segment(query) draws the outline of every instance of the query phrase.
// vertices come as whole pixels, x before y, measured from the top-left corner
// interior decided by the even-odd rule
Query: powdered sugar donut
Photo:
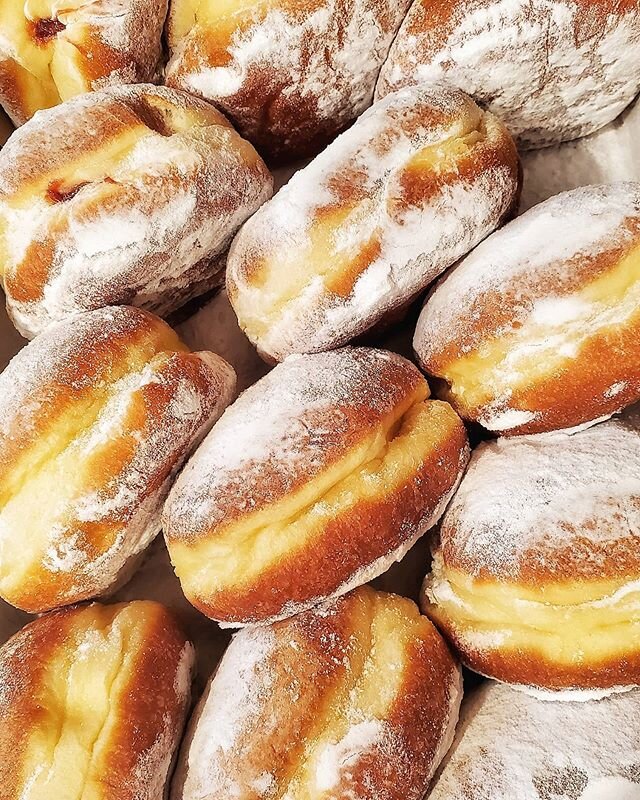
[[[435,552],[432,573],[425,582],[426,612],[454,643],[465,663],[478,672],[508,682],[557,692],[585,689],[591,696],[640,685],[640,413],[636,407],[619,418],[577,433],[507,439],[482,444],[473,454],[468,472],[441,523],[441,545]]]
[[[231,400],[234,384],[233,369],[213,353],[191,354],[167,325],[146,312],[126,306],[93,311],[53,327],[20,351],[0,377],[0,595],[10,603],[34,613],[108,593],[128,578],[139,556],[160,529],[159,513],[173,477],[189,452]]]
[[[429,795],[429,800],[600,800],[636,800],[640,795],[640,776],[638,760],[640,749],[640,691],[589,703],[550,703],[534,699],[500,684],[488,682],[474,692],[462,705],[460,726],[453,746]]]
[[[414,348],[426,371],[442,381],[440,395],[450,401],[463,417],[477,421],[490,430],[506,434],[535,433],[582,426],[611,415],[640,398],[640,183],[623,183],[606,186],[592,186],[561,194],[537,206],[488,238],[441,281],[426,302],[415,331]]]
[[[271,195],[272,178],[252,146],[237,135],[225,118],[209,105],[174,90],[140,84],[83,95],[38,115],[15,133],[0,154],[0,256],[9,311],[22,334],[32,337],[48,325],[79,311],[127,303],[165,314],[223,281],[224,260],[230,240],[243,221]]]
[[[17,126],[22,124],[40,109],[48,108],[79,94],[109,86],[150,81],[155,78],[162,52],[161,37],[167,10],[167,0],[102,0],[98,3],[87,0],[76,0],[67,4],[57,0],[7,0],[0,6],[0,101]]]
[[[621,181],[640,181],[640,97],[611,123],[592,135],[552,147],[525,152],[521,155],[524,177],[520,209],[523,211],[561,192],[588,185]]]
[[[377,98],[414,83],[446,82],[467,92],[479,103],[501,117],[520,145],[525,149],[541,147],[580,137],[596,131],[617,117],[640,91],[640,17],[637,0],[442,0],[436,4],[429,0],[414,0],[382,69],[376,91]]]
[[[363,587],[327,606],[265,628],[244,630],[236,635],[195,712],[182,750],[172,792],[172,800],[253,800],[338,797],[353,800],[421,800],[435,769],[451,744],[462,692],[460,671],[436,630],[409,600]]]
[[[147,600],[106,606],[96,604],[55,612],[36,619],[11,638],[0,650],[0,745],[6,756],[0,760],[0,779],[4,800],[45,800],[79,798],[98,800],[160,800],[164,794],[189,705],[194,651],[172,614],[161,605]]]
[[[243,227],[229,254],[227,288],[242,329],[265,355],[280,360],[292,352],[316,352],[345,344],[418,295],[430,282],[497,227],[516,205],[519,186],[519,165],[516,150],[504,126],[457,90],[440,87],[421,87],[395,93],[373,107],[308,166],[300,171]]]
[[[166,83],[212,101],[230,117],[244,136],[254,143],[262,154],[273,159],[286,160],[314,154],[371,105],[375,83],[394,36],[410,4],[410,0],[314,0],[242,3],[236,0],[221,5],[212,0],[195,5],[189,0],[172,0],[166,32],[171,56],[166,71]]]
[[[416,367],[398,355],[366,348],[347,348],[329,353],[289,358],[250,388],[227,410],[186,466],[169,495],[163,515],[163,528],[171,558],[186,598],[207,616],[232,626],[269,622],[293,615],[373,579],[402,557],[417,539],[438,520],[469,458],[465,428],[449,405],[427,400],[429,389]]]

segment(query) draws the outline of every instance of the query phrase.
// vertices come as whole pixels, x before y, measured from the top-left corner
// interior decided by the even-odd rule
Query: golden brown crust
[[[181,756],[173,788],[173,800],[220,800],[232,794],[242,800],[276,797],[351,797],[358,800],[375,796],[381,800],[420,800],[451,739],[460,701],[460,674],[440,636],[410,601],[362,587],[327,606],[262,629],[246,630],[236,636],[194,715]],[[229,736],[221,748],[219,721],[224,719]]]
[[[636,311],[640,272],[640,185],[633,183],[579,189],[559,195],[534,208],[493,235],[440,282],[426,302],[415,333],[414,348],[425,370],[442,381],[438,394],[451,402],[462,415],[504,435],[528,434],[575,427],[613,414],[640,398],[640,376],[637,348],[640,321]]]
[[[43,800],[88,791],[92,797],[112,800],[157,800],[164,789],[173,752],[178,744],[189,700],[193,651],[173,616],[162,606],[147,600],[110,606],[91,605],[55,612],[31,622],[0,649],[0,744],[13,758],[1,760],[0,775],[6,800]],[[86,745],[93,729],[98,732],[92,748]]]
[[[272,194],[272,178],[255,150],[233,130],[229,122],[212,106],[178,91],[143,84],[84,95],[46,112],[16,132],[0,155],[0,246],[4,284],[9,311],[17,327],[30,338],[53,322],[78,311],[125,303],[141,306],[166,314],[220,282],[228,245],[238,226]]]
[[[636,0],[560,0],[553,6],[543,0],[500,4],[492,0],[414,0],[395,39],[380,75],[376,89],[377,98],[410,85],[443,82],[460,88],[502,119],[523,148],[537,148],[580,137],[597,130],[616,118],[633,99],[640,88],[640,59],[637,54],[640,32]]]
[[[93,312],[49,329],[20,353],[0,377],[3,428],[0,432],[0,518],[4,533],[3,563],[0,572],[0,593],[11,603],[26,610],[39,612],[105,593],[127,577],[127,569],[159,530],[159,512],[171,479],[191,449],[231,400],[234,384],[233,370],[221,359],[209,353],[190,354],[172,330],[158,318],[138,309],[121,307]]]
[[[261,0],[248,4],[239,1],[195,3],[190,0],[177,0],[172,3],[167,23],[167,37],[170,53],[165,82],[215,103],[231,118],[238,129],[271,161],[289,161],[317,153],[371,104],[376,78],[392,41],[411,0],[282,0],[276,5]]]
[[[176,571],[189,601],[210,617],[236,625],[267,621],[288,616],[376,576],[404,552],[438,518],[467,461],[468,449],[465,427],[447,404],[425,401],[429,389],[413,365],[396,355],[364,348],[349,348],[339,351],[287,360],[243,395],[216,426],[180,476],[165,505],[163,529]]]
[[[125,5],[114,0],[104,0],[96,12],[92,3],[80,3],[66,10],[51,2],[20,2],[8,0],[0,12],[0,32],[3,42],[3,50],[0,54],[0,101],[17,126],[25,123],[36,111],[59,104],[77,94],[116,85],[154,81],[162,53],[161,34],[167,11],[167,0],[133,0]]]
[[[229,253],[226,288],[243,330],[260,351],[279,361],[293,353],[323,351],[348,343],[412,300],[442,273],[511,215],[518,202],[520,174],[518,153],[506,127],[460,91],[442,86],[419,86],[390,95],[367,111],[354,125],[300,172],[242,228]]]

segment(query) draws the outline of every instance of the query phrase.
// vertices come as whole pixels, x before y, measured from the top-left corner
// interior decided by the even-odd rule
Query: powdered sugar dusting
[[[542,800],[633,800],[640,796],[640,777],[638,759],[640,748],[640,691],[586,703],[549,703],[527,696],[504,685],[489,682],[477,690],[463,705],[461,721],[453,747],[440,772],[430,795],[430,800]]]
[[[548,568],[552,573],[559,554],[579,546],[579,558],[592,559],[586,566],[594,576],[599,575],[609,547],[622,540],[640,542],[640,435],[636,413],[630,412],[625,416],[569,436],[560,434],[538,437],[519,437],[483,443],[474,452],[467,472],[442,521],[441,536],[446,561],[449,555],[471,575],[488,574],[497,580],[516,581],[522,568],[545,570],[545,559],[551,559]]]
[[[302,480],[308,481],[326,467],[328,457],[337,458],[345,454],[354,436],[364,434],[363,424],[373,431],[383,414],[390,412],[399,398],[422,380],[418,372],[408,361],[390,353],[366,348],[347,348],[324,354],[290,357],[249,389],[226,411],[187,465],[170,494],[165,510],[166,535],[193,536],[223,522],[234,511],[249,513],[260,504],[282,497]],[[385,384],[379,379],[382,373],[389,377]]]
[[[172,51],[166,72],[167,82],[213,101],[229,115],[248,138],[269,150],[290,159],[296,153],[309,149],[309,145],[320,138],[328,139],[365,110],[371,103],[378,73],[410,0],[321,0],[301,11],[297,7],[259,4],[238,14],[237,25],[227,42],[209,20],[199,20],[182,41],[173,37],[170,15],[169,42]],[[220,45],[228,56],[228,63],[212,65],[205,41],[221,36]],[[180,2],[175,2],[175,13],[179,14]],[[256,105],[255,96],[263,99]]]
[[[114,133],[104,129],[113,116],[135,119],[136,103],[153,102],[165,109],[186,109],[196,115],[201,103],[164,87],[141,85],[80,96],[35,118],[15,134],[0,156],[0,217],[6,222],[5,245],[8,258],[5,277],[10,315],[23,334],[31,337],[53,322],[78,311],[125,302],[165,314],[221,281],[220,272],[230,240],[241,223],[271,195],[271,178],[259,159],[254,165],[247,163],[237,135],[224,124],[204,124],[166,136],[146,127],[129,149],[105,166],[109,176],[81,185],[76,194],[62,203],[52,203],[44,192],[24,206],[14,200],[21,188],[21,161],[37,146],[57,157],[80,127],[96,125],[96,138]],[[19,300],[11,289],[15,283],[19,288],[33,243],[42,245],[47,272],[41,297]]]
[[[293,352],[312,352],[342,345],[412,297],[495,228],[514,202],[517,185],[516,157],[508,136],[496,122],[484,117],[462,93],[442,87],[422,87],[397,92],[374,106],[309,165],[297,173],[243,228],[230,251],[228,266],[229,295],[243,326],[251,337],[251,319],[269,318],[268,328],[257,337],[257,346],[279,360]],[[438,146],[452,137],[461,136],[473,120],[489,129],[476,160],[482,164],[471,177],[459,170],[454,180],[429,183],[412,190],[411,160],[426,148]],[[313,274],[304,287],[281,298],[287,272],[297,259],[313,258],[316,232],[326,214],[337,210],[346,212],[327,232],[325,262],[353,262],[356,275],[349,291],[330,288],[338,273]],[[252,266],[265,259],[274,277],[252,283]]]
[[[575,2],[571,0],[476,0],[447,4],[447,12],[431,14],[430,5],[422,0],[415,0],[403,24],[381,73],[377,91],[378,97],[409,83],[447,82],[462,89],[502,118],[524,147],[539,147],[583,136],[599,129],[618,116],[640,90],[640,20],[634,5]]]

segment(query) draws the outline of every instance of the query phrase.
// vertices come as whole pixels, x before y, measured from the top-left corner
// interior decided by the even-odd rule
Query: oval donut
[[[272,193],[272,177],[253,147],[236,133],[226,119],[208,104],[175,90],[143,84],[85,94],[41,114],[14,133],[0,153],[0,270],[10,315],[22,334],[31,339],[51,324],[75,313],[111,305],[132,304],[165,315],[224,281],[225,254],[236,230]]]
[[[440,525],[440,545],[435,551],[432,571],[424,585],[425,610],[457,648],[464,663],[478,672],[503,681],[548,691],[553,698],[571,689],[575,696],[605,694],[640,684],[640,421],[636,406],[619,418],[577,433],[507,439],[482,444],[474,451],[468,470]]]
[[[402,558],[415,541],[438,520],[467,463],[468,447],[464,426],[448,404],[428,400],[429,388],[417,369],[400,356],[374,349],[348,348],[328,353],[288,359],[242,394],[217,423],[178,478],[165,504],[163,528],[171,559],[187,599],[204,614],[229,626],[264,623],[287,617],[368,581]]]
[[[160,604],[148,600],[112,605],[93,604],[59,611],[38,618],[13,636],[0,650],[0,745],[5,756],[0,761],[0,778],[3,800],[48,800],[81,797],[96,800],[157,800],[163,798],[189,706],[195,652],[172,614]]]
[[[240,231],[229,254],[227,276],[229,299],[248,338],[270,359],[280,360],[292,353],[324,351],[345,344],[410,303],[433,280],[496,228],[516,207],[519,188],[519,160],[512,140],[503,124],[456,89],[424,86],[392,94],[366,112],[354,125],[305,168],[299,171]]]
[[[429,800],[539,800],[635,800],[640,794],[640,776],[638,772],[638,753],[640,749],[640,691],[588,703],[551,703],[517,692],[505,685],[487,682],[463,702],[458,734],[429,795]]]
[[[161,508],[174,476],[188,454],[231,400],[236,380],[231,366],[212,353],[190,353],[166,324],[149,313],[127,306],[94,311],[52,327],[20,351],[0,377],[0,595],[12,604],[30,612],[39,612],[111,592],[129,577],[142,552],[159,531]]]
[[[461,672],[435,629],[410,600],[363,587],[323,607],[267,627],[243,630],[235,636],[193,715],[182,750],[172,789],[172,800],[267,800],[271,798],[348,798],[352,800],[422,800],[431,778],[452,740],[462,692]]]
[[[636,0],[425,0],[414,0],[395,40],[381,72],[376,91],[377,99],[408,85],[443,82],[460,88],[503,120],[522,149],[539,148],[585,136],[615,119],[640,91],[640,16]]]
[[[491,236],[441,280],[427,300],[417,324],[414,340],[416,355],[427,373],[441,380],[438,394],[453,404],[463,418],[478,422],[488,429],[506,435],[537,433],[583,426],[615,413],[640,398],[640,221],[640,184],[630,182],[581,188],[557,196],[535,207]]]

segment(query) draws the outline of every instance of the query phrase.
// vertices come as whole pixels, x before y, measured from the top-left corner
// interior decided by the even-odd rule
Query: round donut
[[[60,611],[35,619],[0,648],[0,746],[4,755],[0,762],[0,782],[3,800],[48,800],[79,797],[95,800],[158,800],[164,795],[174,754],[178,747],[189,704],[194,652],[173,616],[162,605],[147,600],[106,606],[97,604]]]
[[[147,85],[120,87],[84,95],[42,113],[14,133],[0,153],[0,269],[10,314],[19,330],[30,339],[49,325],[79,311],[121,304],[141,306],[164,315],[222,282],[226,250],[237,229],[272,193],[272,177],[251,145],[239,136],[221,114],[207,104],[178,91]]]
[[[425,611],[455,645],[463,660],[473,670],[502,681],[558,693],[568,690],[604,694],[640,684],[640,413],[636,406],[619,418],[569,436],[560,433],[543,437],[520,437],[481,444],[473,454],[469,468],[441,523],[439,547],[435,550],[432,571],[424,585]]]
[[[329,353],[288,358],[248,390],[227,410],[186,466],[169,495],[164,511],[163,528],[171,559],[187,599],[205,615],[230,626],[269,622],[292,615],[375,578],[401,557],[426,530],[437,522],[469,459],[465,427],[448,404],[427,400],[429,387],[416,368],[400,356],[375,349],[347,348]]]
[[[628,182],[604,186],[591,186],[563,193],[535,207],[488,238],[441,281],[426,302],[415,330],[414,349],[426,372],[439,379],[438,395],[452,403],[460,415],[504,435],[537,433],[583,426],[615,413],[640,397],[640,184]]]
[[[442,82],[458,87],[502,119],[523,149],[534,149],[585,136],[616,118],[640,91],[640,17],[637,0],[436,0],[414,0],[383,66],[375,92],[378,98],[411,84]]]
[[[429,795],[429,800],[579,800],[636,800],[640,795],[640,691],[588,703],[550,703],[527,696],[501,684],[488,682],[473,693],[462,705],[460,725],[453,746]]]
[[[233,0],[223,4],[210,0],[195,4],[189,0],[172,0],[167,25],[167,38],[170,54],[165,77],[167,84],[213,102],[227,114],[242,134],[256,145],[260,153],[272,161],[289,161],[317,153],[371,104],[378,73],[411,0],[261,0],[249,3]]]
[[[235,379],[232,368],[212,352],[191,354],[164,322],[141,310],[124,306],[93,311],[51,328],[19,352],[0,377],[0,597],[33,614],[111,592],[129,576],[141,553],[160,530],[160,511],[174,475],[190,451],[231,401]]]
[[[226,288],[245,334],[269,358],[279,360],[294,352],[315,352],[342,346],[405,306],[433,280],[496,228],[516,207],[519,188],[519,163],[515,146],[504,126],[458,90],[441,87],[418,87],[395,93],[371,108],[353,126],[299,173],[241,229],[229,254]]]
[[[235,636],[194,713],[180,757],[172,789],[172,800],[268,800],[272,798],[348,798],[354,800],[421,800],[437,766],[452,742],[462,691],[460,670],[436,630],[410,600],[362,587],[326,606],[264,628],[245,629]]]
[[[66,4],[51,0],[4,0],[0,7],[0,102],[17,126],[23,124],[39,110],[54,106],[76,95],[109,86],[151,81],[155,79],[162,53],[161,35],[167,11],[167,0],[101,0],[99,4],[85,1]]]

